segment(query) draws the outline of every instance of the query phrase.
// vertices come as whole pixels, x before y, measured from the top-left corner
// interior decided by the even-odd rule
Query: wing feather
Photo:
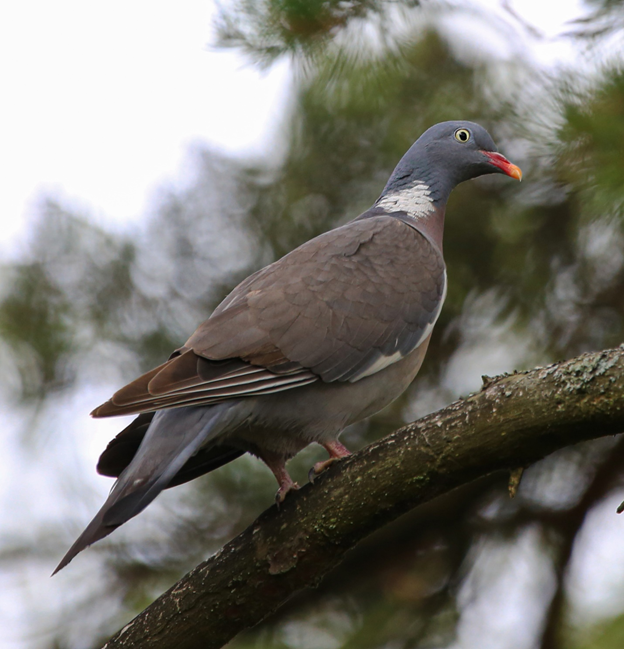
[[[375,215],[368,218],[361,218],[314,239],[249,277],[234,290],[170,360],[124,387],[91,414],[100,417],[192,405],[208,405],[232,398],[251,397],[299,387],[315,381],[356,381],[376,372],[412,352],[429,334],[439,314],[445,293],[445,268],[441,253],[422,233],[396,218]]]

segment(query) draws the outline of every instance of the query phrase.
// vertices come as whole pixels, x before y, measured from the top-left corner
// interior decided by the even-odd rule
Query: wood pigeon
[[[520,180],[522,171],[500,154],[486,129],[469,121],[449,121],[430,127],[403,156],[374,205],[349,223],[318,236],[247,278],[236,287],[170,359],[122,388],[91,414],[95,417],[135,414],[139,416],[108,445],[97,465],[98,473],[118,478],[103,506],[61,561],[55,572],[67,565],[76,554],[141,512],[162,490],[200,476],[248,452],[262,459],[280,484],[276,498],[279,503],[296,486],[285,468],[286,461],[314,441],[328,450],[329,460],[315,464],[310,476],[320,473],[328,464],[350,453],[337,439],[344,428],[381,410],[404,392],[418,372],[446,295],[447,281],[442,246],[445,209],[450,192],[459,183],[485,174],[501,173]]]

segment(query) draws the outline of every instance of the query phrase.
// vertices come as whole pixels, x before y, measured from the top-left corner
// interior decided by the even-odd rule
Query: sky
[[[288,93],[289,71],[286,61],[263,73],[250,66],[236,52],[211,49],[214,3],[204,0],[180,0],[173,2],[139,0],[96,3],[73,0],[43,1],[29,0],[17,3],[2,3],[0,18],[0,92],[4,99],[0,108],[0,177],[8,181],[0,195],[0,253],[14,246],[43,194],[53,194],[89,211],[94,218],[113,225],[140,218],[156,185],[165,180],[177,180],[188,146],[195,142],[209,143],[233,154],[260,155],[270,143]]]
[[[78,0],[25,0],[0,6],[0,140],[0,177],[7,181],[0,193],[0,256],[19,254],[24,244],[27,227],[43,195],[58,197],[109,227],[121,227],[142,217],[157,186],[164,182],[184,182],[186,152],[192,143],[206,143],[234,155],[268,155],[287,106],[291,75],[287,60],[279,62],[267,71],[259,71],[235,51],[215,50],[212,23],[216,5],[210,0],[150,1],[146,0],[93,2]],[[517,0],[505,3],[498,0],[474,0],[477,4],[510,18],[506,5],[541,32],[542,38],[532,40],[531,53],[549,66],[571,56],[567,42],[555,38],[567,21],[581,13],[579,0]]]
[[[29,225],[43,196],[54,196],[110,229],[120,229],[137,222],[148,211],[150,200],[162,182],[183,184],[189,147],[198,142],[237,156],[261,156],[274,154],[280,123],[289,107],[289,88],[293,78],[288,61],[279,62],[267,71],[259,71],[236,52],[215,50],[212,23],[216,6],[209,0],[85,2],[81,0],[24,0],[0,5],[0,157],[0,259],[18,256],[25,246]],[[4,412],[0,453],[0,507],[5,525],[20,525],[19,510],[37,499],[37,511],[30,506],[31,516],[54,515],[59,493],[37,494],[37,467],[28,468],[21,460],[19,446],[11,441],[18,426],[18,415]],[[507,5],[542,34],[531,42],[531,54],[546,66],[558,65],[574,56],[567,41],[556,38],[567,22],[583,12],[579,0],[474,0],[477,4],[505,14]],[[118,421],[107,428],[102,423],[72,460],[78,467],[76,481],[96,480],[92,463],[111,436],[117,432]],[[59,410],[85,413],[109,396],[110,386],[102,386],[101,394],[82,392],[69,397]],[[54,599],[62,589],[60,574],[52,592],[47,567],[43,581],[31,581]],[[1,499],[2,491],[23,481],[19,498]],[[82,422],[65,422],[66,435],[75,439],[76,429],[84,427]],[[13,600],[12,619],[23,619],[22,600]],[[85,521],[99,505],[104,487],[93,493],[93,511],[84,513]],[[49,465],[50,476],[62,473],[60,458]],[[22,647],[17,632],[6,646]]]

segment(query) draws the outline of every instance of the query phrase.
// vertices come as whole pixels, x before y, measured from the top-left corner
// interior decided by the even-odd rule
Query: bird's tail
[[[56,573],[68,564],[77,554],[90,545],[108,535],[121,525],[141,512],[163,490],[182,467],[202,446],[214,439],[236,420],[237,402],[231,401],[209,407],[189,407],[157,411],[133,460],[120,475],[103,506],[68,551],[52,574]]]

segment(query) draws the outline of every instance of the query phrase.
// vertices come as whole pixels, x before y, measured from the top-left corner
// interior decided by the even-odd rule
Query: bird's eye
[[[467,129],[461,128],[457,130],[456,130],[454,136],[455,134],[455,139],[460,142],[463,143],[467,142],[470,138],[470,133]]]

